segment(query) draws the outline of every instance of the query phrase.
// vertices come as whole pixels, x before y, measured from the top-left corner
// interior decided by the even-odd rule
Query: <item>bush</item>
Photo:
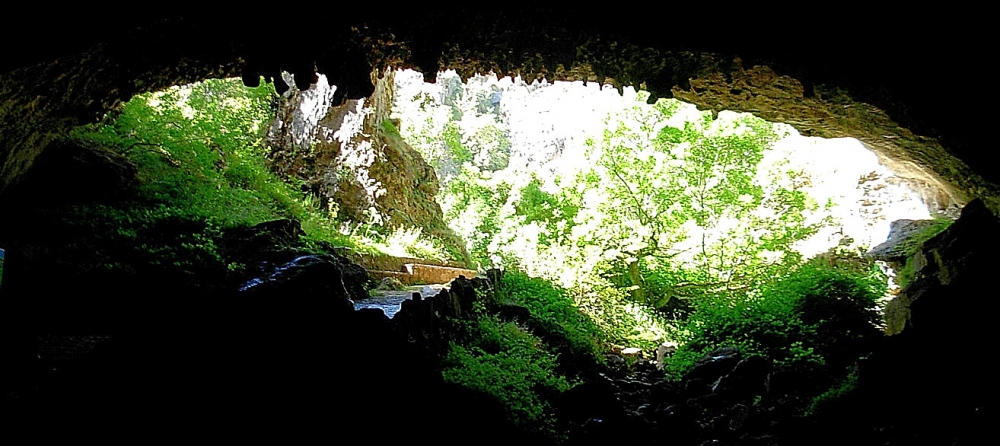
[[[565,377],[556,373],[556,356],[546,350],[543,341],[510,322],[503,322],[493,317],[484,316],[471,325],[467,345],[451,342],[443,372],[444,380],[487,394],[505,406],[510,421],[525,429],[552,435],[554,422],[550,401],[559,394],[570,388],[570,384]]]
[[[667,364],[670,375],[677,380],[691,369],[697,359],[718,347],[735,346],[748,355],[759,355],[770,360],[778,367],[812,373],[821,373],[816,377],[840,375],[860,356],[866,353],[870,343],[882,335],[877,327],[880,317],[876,309],[876,300],[885,295],[886,278],[872,261],[855,257],[851,258],[818,258],[806,263],[785,277],[740,296],[711,298],[696,303],[694,313],[683,323],[684,343]]]
[[[526,307],[539,326],[531,328],[538,330],[537,334],[550,343],[557,353],[564,355],[572,362],[585,361],[596,361],[599,356],[603,334],[596,324],[586,315],[581,312],[568,292],[542,279],[529,277],[522,272],[509,272],[504,275],[499,287],[498,299],[502,302],[509,302]]]
[[[813,398],[809,406],[805,412],[805,416],[810,416],[821,415],[826,413],[837,412],[837,409],[847,407],[854,402],[858,385],[856,373],[851,373],[840,382],[821,394]]]

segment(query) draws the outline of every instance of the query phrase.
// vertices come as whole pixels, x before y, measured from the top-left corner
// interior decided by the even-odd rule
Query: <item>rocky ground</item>
[[[443,382],[434,351],[446,342],[444,318],[472,318],[477,299],[487,299],[496,276],[455,280],[449,289],[405,301],[393,319],[377,308],[355,309],[349,299],[364,300],[352,284],[352,267],[334,255],[275,252],[264,255],[257,283],[245,291],[165,315],[146,327],[132,324],[101,336],[33,335],[5,336],[4,401],[11,427],[33,427],[36,436],[78,438],[96,434],[111,442],[125,441],[133,430],[176,440],[198,435],[232,440],[346,438],[363,431],[370,442],[431,441],[443,444],[518,442],[537,445],[539,440],[508,425],[501,406],[480,394]],[[949,229],[923,244],[918,251],[919,272],[895,304],[899,334],[885,337],[868,357],[856,364],[857,388],[807,417],[813,376],[772,367],[769,362],[725,346],[703,357],[682,380],[670,383],[642,352],[609,352],[607,365],[586,370],[584,380],[553,401],[567,444],[795,445],[806,444],[847,444],[889,446],[920,444],[964,445],[982,443],[998,420],[997,392],[989,349],[996,304],[983,285],[995,270],[1000,222],[976,200]],[[260,241],[263,232],[287,232],[288,224],[275,224],[246,239]]]

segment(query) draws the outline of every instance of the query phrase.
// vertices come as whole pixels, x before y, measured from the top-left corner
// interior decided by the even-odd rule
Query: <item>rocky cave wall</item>
[[[439,189],[439,181],[432,167],[396,131],[390,120],[394,91],[394,70],[379,74],[377,70],[370,73],[376,89],[369,98],[351,99],[334,106],[333,97],[337,88],[328,84],[323,75],[304,92],[292,86],[279,107],[276,120],[269,133],[270,153],[268,157],[271,169],[286,177],[303,181],[303,187],[340,218],[357,224],[375,222],[391,229],[421,229],[441,242],[454,260],[469,261],[465,245],[444,222],[442,211],[435,198]]]
[[[367,97],[377,90],[370,76],[373,68],[415,67],[430,77],[440,68],[454,68],[464,75],[487,70],[553,80],[587,79],[617,86],[637,83],[662,96],[675,96],[707,108],[752,111],[765,118],[790,122],[806,135],[856,137],[907,172],[908,181],[951,186],[926,197],[945,205],[981,195],[998,212],[996,187],[976,175],[989,172],[993,166],[973,162],[976,172],[950,156],[930,132],[909,125],[895,98],[873,96],[856,81],[879,75],[860,69],[860,79],[816,71],[837,61],[818,50],[792,50],[776,63],[743,54],[748,45],[767,43],[783,49],[816,19],[798,12],[797,28],[760,26],[741,9],[741,23],[719,23],[720,11],[647,13],[634,7],[613,14],[588,10],[589,20],[574,24],[575,16],[537,14],[518,21],[517,12],[485,13],[458,8],[449,13],[403,11],[371,22],[303,9],[308,5],[290,5],[288,11],[253,11],[252,21],[198,19],[133,22],[119,18],[89,23],[86,15],[57,24],[81,23],[64,36],[47,36],[69,50],[28,50],[22,64],[3,60],[0,70],[0,208],[6,220],[22,217],[10,205],[17,194],[29,194],[28,206],[42,206],[61,190],[77,187],[75,176],[42,191],[22,188],[40,153],[59,146],[59,138],[73,126],[97,120],[136,93],[216,77],[243,75],[251,83],[261,74],[280,82],[280,70],[292,71],[299,81],[313,79],[313,68],[327,75],[331,84],[344,86],[335,101]],[[924,297],[913,309],[913,327],[929,327],[926,336],[910,331],[894,338],[897,348],[874,358],[876,374],[866,373],[868,388],[882,389],[870,401],[893,403],[864,405],[858,420],[881,418],[891,409],[902,409],[900,429],[945,427],[990,426],[996,405],[985,342],[992,338],[989,301],[968,315],[968,306]],[[145,382],[167,382],[167,388],[153,393],[189,404],[204,391],[222,398],[200,406],[217,409],[216,401],[259,417],[258,404],[242,404],[259,395],[232,380],[246,370],[265,370],[249,383],[278,382],[274,395],[288,395],[286,382],[294,382],[310,396],[319,390],[339,402],[343,396],[338,387],[311,387],[315,382],[332,382],[309,358],[322,336],[299,336],[299,329],[326,327],[325,311],[300,312],[312,319],[274,318],[273,306],[261,305],[252,313],[286,321],[287,329],[269,330],[284,337],[253,342],[231,337],[201,337],[185,333],[179,348],[175,321],[170,317],[169,337],[154,345],[170,349],[149,349],[142,338],[125,343],[121,350],[156,350],[167,359],[112,369],[144,372],[113,387],[110,401],[141,421],[161,420],[135,408],[136,396],[147,398]],[[938,290],[941,296],[983,297],[981,282],[969,279],[989,276],[994,243],[983,243],[984,237],[996,234],[996,221],[990,220],[981,233],[964,226],[948,231],[966,238],[958,243],[943,243],[921,254],[930,259],[959,257],[952,246],[967,245],[982,249],[975,256],[958,258],[966,265],[984,265],[956,281],[952,270],[941,268],[915,291]],[[927,93],[942,93],[945,87],[969,87],[946,98],[961,105],[955,112],[985,135],[990,130],[980,113],[968,113],[969,104],[990,103],[987,91],[976,87],[976,66],[989,62],[966,57],[968,50],[948,60],[968,60],[967,71],[952,84],[929,83]],[[848,12],[833,15],[849,28],[836,34],[846,48],[865,48],[895,22]],[[256,332],[257,319],[232,318],[231,307],[205,318],[202,303],[175,304],[187,318],[197,314],[212,332]],[[107,414],[93,409],[94,398],[108,400],[106,389],[86,379],[80,413]],[[650,34],[686,24],[700,31],[666,46]],[[737,29],[753,43],[713,46],[700,40],[713,35],[735,36],[726,29]],[[361,357],[351,376],[393,369],[374,357]],[[939,61],[916,60],[891,72],[911,71],[923,81]],[[43,25],[19,20],[5,30],[33,40]],[[855,59],[845,49],[835,55],[862,65],[889,55],[880,48]],[[394,387],[388,396],[363,394],[368,405],[400,400]],[[948,351],[962,362],[926,360],[928,351]],[[298,402],[275,397],[262,400],[270,407],[293,407]],[[185,346],[193,347],[200,362],[178,361]],[[285,427],[299,412],[260,425]],[[206,371],[215,379],[195,381],[188,369]],[[936,8],[933,23],[947,27],[947,13]],[[916,33],[900,33],[900,37],[930,48]],[[972,23],[956,33],[961,40],[969,29],[993,29]],[[357,334],[355,327],[334,325],[336,333]],[[399,359],[381,349],[366,349],[380,358]],[[0,225],[0,243],[16,236]],[[426,403],[432,390],[407,400]],[[230,330],[216,330],[217,324],[240,322]],[[922,319],[920,314],[938,316],[943,325]],[[106,312],[117,319],[132,307]],[[146,365],[169,364],[164,373]],[[910,14],[906,24],[925,24]],[[656,27],[636,17],[663,21]],[[976,405],[957,406],[974,396]],[[319,370],[304,378],[298,370]],[[117,372],[102,382],[121,379]],[[256,350],[268,345],[272,355]],[[308,21],[300,30],[289,25]],[[158,300],[150,308],[165,309]]]
[[[209,78],[241,75],[251,85],[262,75],[283,91],[282,69],[295,73],[302,89],[315,79],[314,68],[338,87],[333,103],[370,96],[376,89],[371,77],[372,70],[405,67],[421,69],[430,80],[438,69],[455,68],[463,77],[487,71],[553,80],[587,80],[611,86],[640,85],[660,97],[675,96],[703,107],[754,112],[768,119],[788,122],[808,136],[854,136],[908,173],[914,183],[951,186],[933,199],[943,203],[963,203],[973,196],[982,196],[992,210],[998,211],[997,188],[977,175],[992,172],[989,165],[976,164],[976,172],[952,157],[935,138],[915,134],[893,121],[920,122],[909,113],[919,101],[902,102],[878,88],[865,87],[865,76],[885,82],[889,74],[905,72],[906,67],[884,68],[913,53],[864,52],[864,40],[830,41],[815,37],[813,50],[770,50],[771,33],[741,33],[723,16],[705,19],[720,26],[711,34],[657,34],[664,29],[592,15],[517,8],[507,13],[463,7],[448,11],[406,8],[370,17],[343,17],[320,11],[283,38],[262,31],[258,15],[236,15],[224,22],[179,13],[164,20],[150,17],[110,34],[112,41],[90,34],[77,37],[93,44],[82,51],[66,53],[48,47],[4,65],[0,87],[0,203],[8,199],[12,189],[30,169],[35,158],[73,126],[97,120],[136,93]],[[838,62],[877,63],[876,53],[889,60],[877,66],[847,70]],[[938,75],[932,66],[915,67],[914,74]],[[662,16],[680,32],[677,16]],[[864,39],[888,38],[889,28]],[[801,31],[817,24],[807,24],[783,31]]]

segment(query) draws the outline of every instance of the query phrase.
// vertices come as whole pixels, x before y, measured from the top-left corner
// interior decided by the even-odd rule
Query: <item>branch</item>
[[[653,239],[652,247],[641,250],[637,255],[646,256],[651,256],[657,258],[657,259],[668,260],[678,256],[691,250],[691,248],[686,249],[682,250],[678,250],[671,253],[663,254],[658,254],[660,250],[655,239]]]
[[[650,224],[653,220],[645,211],[629,184],[624,179],[619,172],[619,167],[612,156],[611,159],[611,164],[613,168],[612,172],[619,181],[624,185],[627,190],[629,195],[637,209],[644,219],[643,224]]]

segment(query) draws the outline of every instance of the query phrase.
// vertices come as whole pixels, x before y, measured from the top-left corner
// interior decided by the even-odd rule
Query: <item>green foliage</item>
[[[497,86],[464,84],[457,75],[442,73],[439,78],[442,96],[438,99],[425,92],[416,92],[409,101],[399,101],[394,104],[394,111],[408,119],[401,121],[400,132],[407,141],[435,170],[442,186],[447,186],[463,169],[474,168],[489,172],[501,170],[508,166],[511,146],[510,141],[501,123],[502,119],[498,105],[491,100]],[[398,93],[407,89],[398,85]]]
[[[387,233],[369,232],[362,236],[356,236],[355,238],[387,254],[400,257],[415,257],[425,259],[434,259],[445,261],[456,257],[446,252],[441,241],[433,237],[424,236],[422,229],[410,229],[400,228]]]
[[[480,262],[524,269],[530,274],[558,280],[563,287],[585,287],[604,280],[598,277],[622,273],[628,282],[612,281],[626,288],[642,304],[665,307],[673,297],[693,298],[707,293],[745,290],[795,267],[801,258],[791,245],[815,233],[819,225],[805,223],[804,212],[815,207],[805,194],[757,171],[764,153],[778,137],[771,124],[748,115],[713,120],[711,113],[690,113],[680,122],[673,115],[683,108],[678,101],[661,101],[651,107],[641,103],[610,116],[600,139],[591,139],[580,169],[546,180],[533,170],[504,170],[502,176],[467,167],[445,188],[441,201],[450,225],[469,242],[470,253]]]
[[[155,273],[192,281],[206,275],[239,271],[241,266],[226,262],[220,249],[223,229],[250,225],[271,219],[295,216],[303,211],[290,189],[264,167],[264,136],[273,114],[274,93],[270,85],[248,90],[237,80],[210,80],[206,82],[135,96],[105,122],[75,129],[70,137],[119,151],[138,166],[139,187],[133,201],[112,205],[90,205],[73,208],[64,220],[64,232],[79,234],[63,246],[67,259],[87,258],[93,268],[111,271]]]
[[[582,313],[568,292],[553,285],[549,282],[538,278],[531,278],[520,272],[506,272],[498,288],[498,298],[503,302],[509,302],[526,307],[535,320],[539,323],[536,334],[549,341],[555,343],[554,347],[557,353],[574,362],[593,361],[598,359],[603,341],[603,333],[588,315]]]
[[[445,128],[442,137],[445,145],[448,151],[447,153],[453,161],[462,164],[473,160],[473,155],[471,151],[462,144],[462,136],[459,127],[453,123],[449,123]]]
[[[155,206],[168,206],[198,216],[215,219],[225,226],[252,224],[269,219],[295,216],[303,211],[292,190],[266,169],[264,136],[273,114],[274,90],[268,84],[251,90],[237,80],[210,80],[200,83],[137,96],[125,104],[113,122],[78,129],[74,137],[95,140],[118,148],[138,166],[140,174],[139,199]]]
[[[474,162],[476,166],[484,170],[491,171],[497,171],[505,169],[509,164],[510,157],[511,143],[504,131],[499,126],[490,124],[482,127],[474,131],[469,138],[469,144],[476,148],[476,153],[474,158]]]
[[[470,255],[481,264],[488,265],[492,263],[491,258],[495,252],[491,247],[494,236],[500,231],[504,224],[501,210],[507,201],[512,187],[500,178],[492,178],[491,174],[479,171],[476,167],[466,166],[455,180],[445,186],[446,201],[443,206],[446,220],[455,232],[467,242]]]
[[[511,421],[524,428],[551,435],[554,419],[550,401],[561,392],[569,389],[570,385],[566,378],[556,373],[556,356],[548,352],[540,339],[511,323],[484,316],[472,325],[468,338],[472,341],[463,346],[452,341],[443,372],[444,380],[485,393],[506,406]]]
[[[716,121],[710,113],[694,111],[677,101],[662,100],[651,106],[640,103],[608,116],[606,128],[590,141],[577,170],[562,170],[557,176],[523,167],[510,167],[498,172],[480,169],[462,149],[471,140],[454,119],[440,128],[454,159],[464,159],[462,169],[446,183],[439,198],[450,226],[467,241],[470,254],[482,265],[519,269],[570,290],[576,305],[615,342],[654,346],[665,336],[665,321],[648,308],[664,309],[682,316],[696,301],[723,295],[740,295],[794,269],[802,260],[793,244],[815,233],[819,225],[806,223],[805,212],[816,208],[806,195],[793,187],[789,172],[760,171],[761,160],[778,136],[772,124],[748,115],[728,114]]]
[[[677,314],[685,314],[689,309],[693,302],[705,299],[712,294],[711,290],[705,288],[702,284],[711,283],[712,279],[707,272],[692,268],[684,268],[677,265],[646,259],[639,262],[640,271],[646,291],[644,303],[650,307]],[[631,284],[620,280],[620,286],[627,286]]]
[[[774,159],[771,147],[780,137],[780,128],[750,115],[722,113],[717,117],[675,100],[662,100],[649,107],[643,100],[612,113],[580,152],[563,154],[576,162],[557,166],[507,165],[501,171],[483,161],[486,147],[507,147],[500,120],[491,119],[483,96],[451,80],[442,105],[429,98],[419,105],[428,117],[425,126],[409,125],[404,133],[424,142],[445,182],[439,199],[450,227],[468,242],[470,252],[480,264],[526,272],[509,278],[526,292],[505,297],[529,308],[537,320],[549,321],[546,329],[531,328],[544,339],[561,337],[571,340],[569,348],[556,347],[563,357],[584,350],[590,338],[651,349],[670,335],[685,343],[671,361],[671,372],[678,377],[706,352],[723,345],[736,345],[748,354],[762,355],[782,367],[839,374],[871,340],[878,317],[872,310],[881,277],[870,263],[859,269],[837,264],[802,263],[802,257],[793,247],[829,222],[829,209],[822,209],[800,189],[809,182]],[[564,314],[585,314],[590,325],[580,333],[581,322],[563,318]],[[672,328],[662,316],[691,317]],[[547,280],[540,285],[529,283],[528,276]],[[591,337],[591,329],[604,334]]]
[[[380,124],[383,132],[388,135],[392,136],[401,137],[398,130],[391,120],[383,120]]]
[[[242,265],[227,261],[223,249],[223,229],[220,222],[167,206],[128,206],[100,204],[89,204],[61,208],[51,217],[32,226],[30,237],[44,237],[45,244],[35,248],[45,253],[46,260],[54,269],[76,277],[78,282],[97,284],[109,290],[128,290],[137,285],[131,281],[141,278],[144,287],[153,282],[161,289],[168,287],[178,290],[191,291],[198,290],[207,291],[231,278],[230,274],[241,272]]]
[[[71,137],[117,150],[137,165],[140,183],[134,201],[113,206],[93,206],[80,209],[69,220],[109,223],[80,239],[78,244],[100,252],[110,252],[100,246],[124,246],[125,252],[142,251],[128,254],[129,262],[106,258],[106,265],[128,270],[135,261],[151,266],[165,265],[193,274],[195,264],[213,265],[222,263],[225,271],[238,271],[240,266],[225,263],[216,249],[221,231],[229,228],[251,226],[268,220],[291,218],[300,220],[308,238],[304,243],[318,250],[322,242],[368,252],[404,244],[434,252],[434,246],[410,240],[413,234],[378,234],[377,229],[366,226],[347,227],[338,221],[336,203],[321,203],[301,193],[297,186],[275,176],[267,167],[265,135],[274,115],[277,97],[270,83],[257,88],[245,88],[239,79],[213,80],[135,96],[103,123],[76,128]],[[175,240],[148,241],[159,233],[170,233],[173,226],[190,229],[197,224],[211,229],[204,233],[200,228]],[[392,123],[381,123],[387,132],[393,130]]]
[[[857,373],[849,373],[846,377],[826,391],[814,397],[805,412],[805,416],[814,416],[821,415],[825,413],[836,413],[837,408],[846,407],[851,404],[856,394],[858,387],[858,382]]]
[[[585,289],[577,291],[576,299],[581,310],[593,318],[594,322],[600,327],[608,341],[617,344],[640,348],[646,351],[652,351],[665,339],[670,326],[662,315],[644,304],[634,302],[627,289],[614,286],[605,282],[594,282],[589,290]]]
[[[603,185],[606,198],[598,207],[603,230],[593,232],[590,241],[613,253],[618,260],[627,264],[653,259],[668,260],[683,254],[691,258],[686,267],[696,267],[705,280],[703,284],[711,288],[729,290],[747,288],[796,264],[799,259],[791,245],[816,232],[816,227],[805,224],[803,213],[808,207],[805,194],[760,180],[757,169],[764,153],[778,137],[770,124],[753,116],[743,116],[727,121],[715,121],[707,111],[698,119],[688,119],[681,128],[666,124],[676,107],[634,107],[617,120],[617,125],[605,130],[602,142],[591,142],[591,155],[597,162],[597,182]],[[658,303],[666,304],[662,294]]]
[[[520,190],[520,199],[514,206],[514,216],[523,216],[522,225],[526,225],[534,223],[543,226],[545,230],[539,233],[538,243],[547,247],[570,235],[573,226],[573,222],[579,210],[579,206],[563,197],[553,194],[542,189],[542,183],[538,178],[533,176],[530,182]]]
[[[670,375],[678,379],[690,369],[695,360],[720,346],[736,346],[746,354],[757,354],[769,359],[777,366],[796,370],[834,374],[842,373],[881,333],[876,327],[880,321],[875,302],[886,293],[886,278],[872,261],[859,258],[818,258],[803,265],[784,277],[739,296],[717,297],[696,302],[695,310],[683,324],[684,343],[667,364]]]

